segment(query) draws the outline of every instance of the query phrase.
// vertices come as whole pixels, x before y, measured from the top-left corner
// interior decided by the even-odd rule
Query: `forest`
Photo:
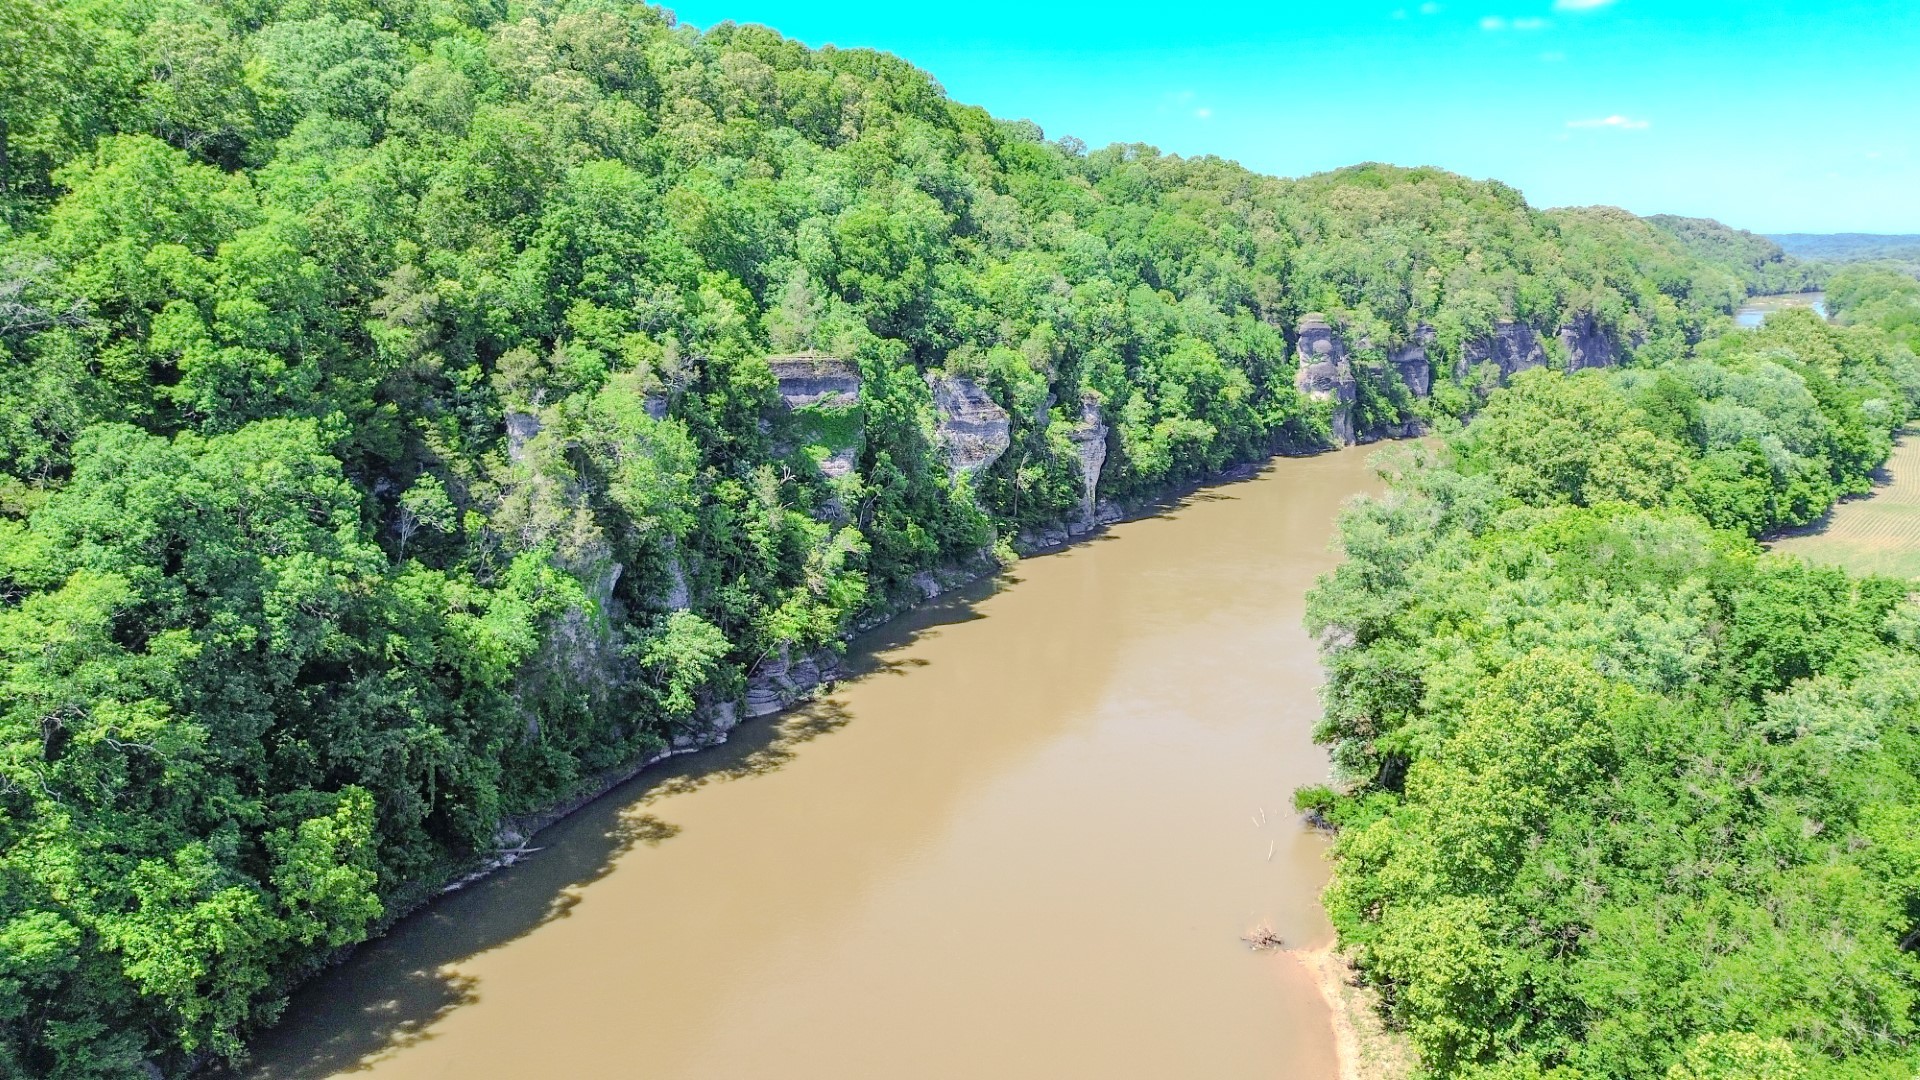
[[[1359,438],[1482,414],[1456,441],[1457,470],[1414,473],[1320,605],[1326,626],[1350,626],[1329,733],[1358,788],[1326,809],[1344,828],[1340,918],[1426,1039],[1438,1069],[1598,1035],[1571,984],[1461,955],[1459,983],[1408,983],[1372,897],[1424,776],[1452,704],[1526,712],[1527,674],[1474,673],[1520,647],[1482,614],[1411,605],[1407,589],[1504,580],[1498,594],[1574,598],[1607,621],[1526,664],[1567,667],[1565,722],[1623,724],[1553,783],[1576,785],[1633,760],[1639,737],[1684,740],[1714,717],[1713,825],[1660,834],[1676,845],[1725,833],[1797,862],[1746,872],[1717,840],[1684,866],[1703,889],[1729,880],[1717,924],[1844,899],[1858,992],[1776,1022],[1642,1007],[1675,1031],[1647,1039],[1623,1017],[1605,1044],[1658,1054],[1696,1027],[1833,1054],[1862,1032],[1905,1038],[1907,953],[1867,924],[1896,917],[1900,853],[1903,727],[1866,719],[1897,696],[1907,624],[1897,589],[1769,563],[1745,540],[1859,489],[1915,400],[1910,355],[1880,349],[1914,299],[1876,276],[1835,294],[1848,330],[1786,320],[1762,338],[1724,337],[1731,307],[1792,264],[1705,226],[1664,227],[1609,208],[1537,210],[1506,184],[1375,164],[1289,181],[1137,144],[1091,148],[950,100],[930,76],[879,52],[806,48],[758,26],[685,27],[659,7],[602,0],[11,0],[0,4],[0,1075],[76,1078],[173,1075],[244,1054],[246,1034],[277,1017],[289,987],[506,842],[511,825],[712,726],[771,658],[834,649],[850,629],[920,595],[927,572],[992,564],[1063,524],[1202,480],[1228,466],[1332,442],[1330,405],[1296,388],[1298,326],[1318,313],[1350,343]],[[1435,879],[1407,907],[1430,935],[1524,927],[1540,971],[1585,925]],[[1621,375],[1522,374],[1507,392],[1484,344],[1525,328],[1562,367],[1569,325],[1634,361]],[[1440,621],[1486,648],[1447,666],[1430,708],[1411,635]],[[942,417],[956,394],[1005,431],[990,453],[957,457]],[[1411,393],[1388,359],[1419,342],[1437,372],[1429,396]],[[1576,868],[1533,860],[1541,896],[1573,914]],[[1622,785],[1652,815],[1689,784],[1645,773]],[[1742,619],[1723,674],[1700,642],[1731,611]],[[840,396],[796,406],[787,371],[819,374]],[[1658,898],[1673,861],[1618,876]],[[1529,818],[1487,858],[1528,858]],[[1620,659],[1630,634],[1662,648],[1657,665]],[[1605,568],[1643,548],[1696,560]],[[1658,905],[1607,901],[1612,918],[1662,918]],[[1582,833],[1576,854],[1599,874],[1608,856]],[[1771,595],[1820,598],[1806,617]]]
[[[1347,561],[1310,596],[1309,619],[1331,669],[1321,738],[1333,748],[1340,784],[1301,791],[1298,801],[1337,829],[1336,878],[1326,900],[1339,933],[1434,1077],[1514,1078],[1908,1077],[1919,1063],[1920,967],[1912,950],[1920,937],[1920,609],[1906,580],[1861,578],[1764,551],[1753,539],[1822,514],[1837,495],[1861,492],[1920,398],[1913,351],[1876,324],[1894,304],[1865,277],[1834,280],[1845,328],[1798,310],[1773,316],[1762,329],[1709,339],[1683,360],[1567,376],[1527,373],[1492,395],[1471,425],[1392,464],[1389,495],[1354,506],[1341,525]]]

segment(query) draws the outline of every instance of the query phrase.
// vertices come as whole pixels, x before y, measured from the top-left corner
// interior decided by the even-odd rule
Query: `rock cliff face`
[[[1474,365],[1490,361],[1496,365],[1503,381],[1521,371],[1546,365],[1548,358],[1533,328],[1523,323],[1503,321],[1496,324],[1491,336],[1464,343],[1456,374],[1463,378]]]
[[[757,717],[777,712],[811,696],[819,687],[830,684],[839,677],[839,660],[832,652],[824,651],[793,657],[783,646],[780,652],[761,661],[748,676],[744,711],[748,717]]]
[[[863,423],[858,411],[863,381],[851,361],[813,353],[770,357],[767,362],[778,382],[778,391],[785,409],[798,420],[798,434],[805,444],[820,447],[820,471],[829,478],[841,478],[854,472],[864,434]]]
[[[847,408],[859,403],[862,380],[856,368],[848,360],[817,354],[797,354],[786,356],[769,357],[767,362],[779,383],[779,393],[788,410],[806,407]]]
[[[1310,400],[1331,403],[1330,426],[1334,440],[1342,444],[1353,444],[1356,436],[1353,418],[1353,405],[1357,394],[1355,378],[1344,345],[1335,331],[1320,314],[1308,314],[1300,320],[1297,330],[1297,350],[1298,366],[1295,377],[1295,389]]]
[[[1097,401],[1089,397],[1081,401],[1081,420],[1068,434],[1077,449],[1083,488],[1082,502],[1079,521],[1069,526],[1069,532],[1078,533],[1091,529],[1098,520],[1097,488],[1107,454],[1108,427],[1102,420]]]
[[[527,444],[541,432],[542,426],[537,416],[530,413],[509,410],[505,415],[508,457],[511,462],[519,464],[525,461]]]
[[[939,418],[937,438],[953,477],[976,474],[988,468],[1004,454],[1011,444],[1010,416],[971,380],[966,377],[929,375],[928,379]]]
[[[1415,398],[1427,398],[1431,395],[1432,367],[1428,350],[1436,338],[1434,327],[1422,324],[1416,330],[1411,341],[1389,352],[1388,359],[1404,385]]]
[[[1572,371],[1588,368],[1615,366],[1619,358],[1618,349],[1611,337],[1591,313],[1583,313],[1558,329],[1557,336],[1567,355],[1567,370]]]

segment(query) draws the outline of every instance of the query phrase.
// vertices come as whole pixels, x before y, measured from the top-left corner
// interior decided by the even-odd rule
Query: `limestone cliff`
[[[1357,395],[1356,382],[1345,347],[1339,336],[1321,314],[1307,314],[1298,323],[1296,349],[1298,366],[1295,376],[1295,389],[1310,401],[1330,403],[1329,425],[1333,439],[1343,445],[1355,443],[1356,435],[1353,418],[1353,406]]]
[[[855,366],[849,360],[813,353],[768,357],[767,362],[778,383],[778,391],[785,406],[790,410],[805,407],[845,408],[859,403],[862,380]]]
[[[1081,399],[1081,421],[1070,430],[1069,437],[1076,447],[1083,489],[1079,520],[1069,525],[1069,532],[1078,533],[1091,529],[1098,520],[1097,490],[1100,477],[1107,455],[1108,426],[1103,420],[1096,400],[1089,396]]]
[[[1567,357],[1567,370],[1572,371],[1588,368],[1615,366],[1619,360],[1619,350],[1612,337],[1591,312],[1583,312],[1558,329],[1557,337]]]
[[[834,654],[825,650],[794,657],[784,645],[778,653],[765,658],[749,673],[744,705],[746,716],[757,717],[777,712],[811,696],[819,687],[830,684],[839,677],[839,664]]]
[[[950,476],[974,475],[988,468],[1002,456],[1012,444],[1010,416],[970,379],[958,376],[928,375],[938,419],[936,439],[946,459]]]
[[[527,444],[542,431],[542,426],[537,416],[531,413],[510,410],[505,413],[505,424],[507,440],[507,451],[510,462],[521,465],[526,460]]]
[[[864,437],[864,419],[859,410],[863,382],[855,366],[846,359],[810,353],[771,357],[766,360],[777,381],[782,404],[795,421],[795,434],[801,445],[811,448],[823,474],[830,478],[843,478],[854,471]]]
[[[1464,379],[1472,367],[1483,362],[1492,362],[1498,368],[1500,379],[1504,381],[1521,371],[1547,365],[1548,358],[1534,329],[1525,323],[1504,320],[1497,323],[1489,336],[1465,342],[1455,374]]]
[[[1389,351],[1388,360],[1409,392],[1416,398],[1424,399],[1431,395],[1432,367],[1429,350],[1436,337],[1435,328],[1422,323],[1415,331],[1410,341]]]

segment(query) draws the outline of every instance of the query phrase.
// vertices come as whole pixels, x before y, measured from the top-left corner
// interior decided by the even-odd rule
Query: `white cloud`
[[[1566,53],[1562,51],[1549,51],[1541,54],[1539,58],[1542,62],[1549,63],[1555,63],[1564,62],[1567,58]]]
[[[1556,10],[1569,11],[1582,11],[1598,9],[1612,4],[1615,0],[1556,0],[1554,6]]]
[[[1488,16],[1481,19],[1479,23],[1481,30],[1495,32],[1511,29],[1519,31],[1536,31],[1544,29],[1551,24],[1548,20],[1536,17],[1519,18],[1510,21],[1498,16]]]
[[[1512,24],[1514,29],[1524,31],[1535,31],[1544,29],[1550,25],[1549,19],[1535,17],[1516,19]]]
[[[1650,121],[1642,119],[1633,119],[1619,114],[1600,118],[1569,120],[1566,126],[1572,128],[1627,130],[1644,130],[1651,126]]]
[[[1210,119],[1213,114],[1211,108],[1205,107],[1201,107],[1194,110],[1193,114],[1197,119],[1204,120]]]
[[[1479,24],[1482,30],[1489,31],[1500,31],[1506,29],[1508,24],[1505,19],[1495,16],[1489,16],[1481,19]]]
[[[1433,0],[1428,0],[1428,2],[1422,4],[1419,9],[1420,13],[1424,15],[1433,15],[1438,13],[1443,9],[1443,5]]]

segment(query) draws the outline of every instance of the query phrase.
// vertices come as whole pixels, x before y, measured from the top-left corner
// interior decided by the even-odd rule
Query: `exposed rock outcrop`
[[[857,404],[863,383],[858,371],[850,361],[820,354],[798,354],[768,358],[767,362],[778,381],[779,393],[788,410],[806,407],[845,408]]]
[[[524,463],[527,444],[541,432],[542,426],[537,416],[532,413],[508,410],[505,414],[505,423],[507,439],[507,452],[510,461],[516,464]]]
[[[855,471],[864,434],[862,421],[854,409],[859,405],[863,381],[851,361],[818,354],[769,357],[768,364],[778,381],[778,391],[785,408],[799,420],[801,443],[820,447],[819,468],[826,477],[838,479]]]
[[[1081,420],[1069,433],[1069,437],[1076,446],[1083,487],[1081,510],[1078,521],[1069,526],[1069,531],[1075,533],[1087,531],[1097,525],[1097,493],[1099,478],[1107,456],[1108,425],[1102,420],[1097,401],[1091,397],[1083,397],[1081,404]]]
[[[1410,393],[1417,398],[1427,398],[1431,395],[1432,367],[1428,350],[1437,336],[1433,327],[1422,323],[1415,331],[1409,342],[1390,351],[1388,355],[1389,361]]]
[[[1298,323],[1296,348],[1298,365],[1295,377],[1295,389],[1311,401],[1331,403],[1330,426],[1333,438],[1342,445],[1354,444],[1356,435],[1353,417],[1353,407],[1357,394],[1355,377],[1344,345],[1332,326],[1320,314],[1307,314]]]
[[[1567,356],[1567,371],[1574,371],[1586,368],[1610,367],[1618,363],[1619,353],[1611,336],[1591,313],[1582,313],[1558,329],[1557,337]]]
[[[778,654],[764,658],[748,676],[744,710],[749,717],[758,717],[777,712],[809,697],[819,688],[836,680],[839,675],[839,658],[829,651],[804,654],[795,659],[784,645]]]
[[[1503,321],[1498,323],[1489,337],[1465,342],[1457,372],[1462,379],[1475,364],[1491,361],[1496,365],[1503,381],[1521,371],[1546,365],[1548,358],[1533,328],[1525,323]]]
[[[937,437],[952,476],[974,475],[988,468],[1004,454],[1011,444],[1009,414],[997,404],[972,380],[964,377],[929,375],[928,380],[939,417]]]

